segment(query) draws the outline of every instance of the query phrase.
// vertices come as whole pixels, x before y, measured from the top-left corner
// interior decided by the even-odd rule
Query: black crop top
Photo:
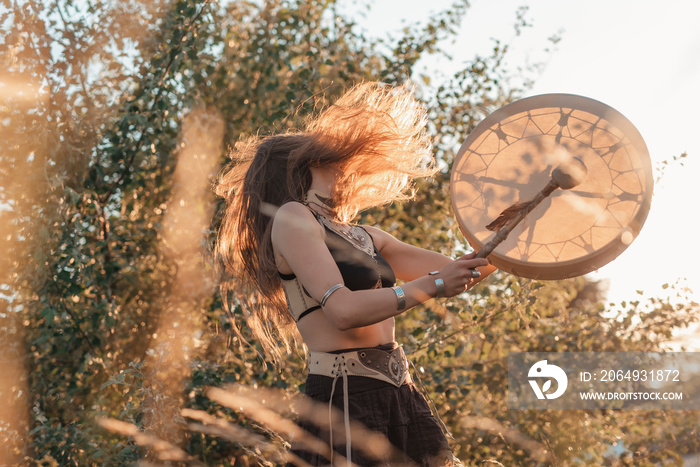
[[[367,240],[371,243],[375,256],[373,257],[353,244],[350,240],[332,230],[317,217],[326,232],[325,242],[342,276],[345,285],[351,290],[363,290],[384,287],[391,287],[395,285],[396,278],[392,268],[376,248],[370,234],[362,227],[356,228],[368,236]],[[320,308],[320,303],[309,295],[294,274],[285,274],[279,273],[289,309],[295,321]]]

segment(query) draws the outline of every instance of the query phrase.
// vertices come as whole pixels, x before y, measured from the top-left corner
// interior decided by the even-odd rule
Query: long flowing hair
[[[231,311],[233,305],[240,305],[249,325],[269,356],[279,358],[282,343],[289,352],[290,338],[297,335],[281,286],[271,241],[271,229],[275,208],[291,201],[302,202],[312,180],[311,169],[333,166],[337,169],[338,176],[331,195],[335,218],[348,223],[363,210],[410,198],[414,195],[413,179],[432,175],[435,171],[431,143],[426,131],[426,110],[414,96],[412,88],[406,86],[394,87],[379,83],[362,83],[351,88],[330,106],[315,116],[309,118],[301,131],[264,137],[252,137],[236,144],[231,154],[231,162],[222,172],[216,184],[216,193],[225,199],[227,205],[219,231],[216,252],[223,267],[224,277],[221,284],[221,292],[226,309]]]

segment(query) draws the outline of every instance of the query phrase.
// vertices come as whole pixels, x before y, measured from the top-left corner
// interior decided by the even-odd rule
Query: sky
[[[642,135],[649,150],[655,177],[661,174],[664,160],[669,162],[655,187],[650,213],[640,234],[628,249],[610,263],[590,275],[591,279],[604,280],[608,285],[608,301],[615,302],[665,296],[676,293],[663,285],[678,282],[694,290],[692,299],[700,301],[700,211],[700,140],[700,27],[700,3],[696,0],[674,0],[670,2],[643,0],[536,0],[473,0],[456,41],[448,46],[453,55],[452,59],[426,64],[446,71],[457,68],[476,53],[487,54],[495,37],[507,43],[512,38],[516,9],[526,4],[529,8],[527,15],[533,26],[512,42],[511,67],[543,58],[542,50],[549,45],[547,38],[558,33],[562,37],[533,87],[524,97],[549,93],[577,94],[600,101],[616,109],[635,125]],[[374,3],[362,24],[371,31],[396,31],[409,22],[422,20],[432,13],[449,6],[450,2],[445,0],[379,0]],[[686,343],[700,351],[700,331],[683,337]],[[685,152],[689,155],[681,161],[673,161]]]

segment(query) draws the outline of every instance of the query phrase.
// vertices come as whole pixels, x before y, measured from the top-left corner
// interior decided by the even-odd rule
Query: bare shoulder
[[[287,235],[296,233],[303,234],[316,233],[320,232],[320,225],[309,209],[301,203],[292,201],[285,204],[279,207],[274,215],[272,228],[273,242],[275,236],[281,234]]]
[[[296,258],[300,252],[309,252],[324,244],[324,232],[315,217],[307,207],[297,202],[289,202],[279,207],[275,213],[272,222],[271,239],[278,269],[281,273],[290,273],[295,269],[289,265],[290,259]]]

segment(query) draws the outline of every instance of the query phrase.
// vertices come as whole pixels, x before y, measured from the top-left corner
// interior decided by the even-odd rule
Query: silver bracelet
[[[339,289],[345,287],[343,284],[337,284],[327,289],[329,290],[325,293],[320,302],[321,307],[324,307],[327,301],[332,294]]]
[[[437,298],[444,296],[446,296],[446,290],[444,282],[442,278],[438,278],[434,280],[437,291],[436,295],[436,299]]]
[[[395,286],[391,288],[395,292],[397,299],[397,310],[400,311],[405,309],[406,305],[405,295],[403,289],[399,286]]]
[[[442,278],[436,278],[434,281],[437,290],[435,299],[436,298],[438,298],[442,296],[446,296],[446,291],[444,282]],[[440,270],[436,270],[429,273],[430,276],[433,276],[439,274]]]

